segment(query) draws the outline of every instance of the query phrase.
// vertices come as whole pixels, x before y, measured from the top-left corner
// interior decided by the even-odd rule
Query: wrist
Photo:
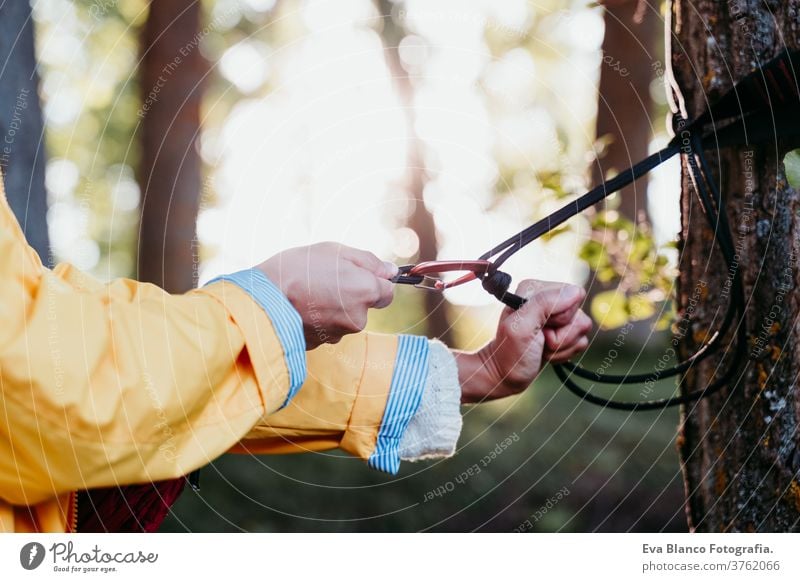
[[[276,287],[296,310],[302,315],[302,306],[296,300],[296,287],[292,283],[292,279],[288,270],[285,265],[281,269],[281,263],[274,258],[266,261],[255,267],[258,270]]]
[[[531,381],[530,377],[524,374],[520,375],[516,369],[517,366],[504,367],[500,360],[505,355],[500,351],[504,348],[494,340],[474,353],[455,353],[462,390],[462,404],[477,403],[501,398],[519,393],[525,390]]]
[[[285,296],[287,294],[282,283],[282,279],[280,276],[280,271],[277,265],[272,265],[271,260],[267,260],[256,266],[255,268],[265,275]]]
[[[485,355],[482,350],[475,352],[463,352],[454,350],[453,354],[457,365],[459,382],[461,387],[461,404],[470,404],[477,403],[487,399],[491,390],[486,388],[493,384],[491,374],[484,361]]]

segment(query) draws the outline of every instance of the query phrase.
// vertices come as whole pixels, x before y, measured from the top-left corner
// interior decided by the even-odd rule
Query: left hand
[[[472,403],[504,397],[524,391],[538,375],[546,362],[562,363],[586,349],[589,343],[587,335],[592,327],[592,321],[580,308],[586,294],[582,288],[573,285],[532,280],[524,280],[515,292],[529,300],[516,312],[507,307],[502,313],[495,338],[476,353],[456,353],[462,392],[462,403]]]

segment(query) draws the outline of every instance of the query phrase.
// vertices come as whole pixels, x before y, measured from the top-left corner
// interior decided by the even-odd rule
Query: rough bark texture
[[[23,229],[28,242],[38,253],[45,264],[50,264],[49,242],[46,218],[47,202],[44,177],[46,161],[42,112],[38,96],[38,75],[34,49],[34,35],[30,4],[25,1],[0,2],[0,166],[9,203]]]
[[[387,0],[380,0],[377,5],[383,18],[383,28],[381,35],[384,45],[385,59],[406,115],[406,123],[408,130],[408,142],[406,186],[413,209],[408,221],[408,226],[417,234],[419,241],[418,261],[437,260],[438,244],[434,217],[425,206],[423,192],[428,178],[423,155],[424,145],[414,131],[415,119],[413,103],[413,83],[408,73],[403,66],[399,54],[398,48],[407,31],[392,16],[394,4]],[[440,293],[424,293],[424,304],[426,316],[426,336],[438,338],[448,345],[453,345],[453,334],[448,315],[448,304]]]
[[[142,137],[142,161],[140,171],[140,182],[143,192],[139,241],[138,274],[140,280],[155,283],[170,292],[182,292],[196,286],[197,247],[195,228],[201,192],[201,162],[195,143],[199,136],[202,83],[208,65],[199,51],[201,11],[201,3],[196,0],[176,0],[168,2],[152,2],[142,38]]]
[[[718,175],[729,215],[748,304],[746,319],[750,338],[747,361],[740,383],[683,410],[679,449],[683,465],[687,497],[687,514],[690,528],[699,531],[797,531],[800,527],[800,462],[798,426],[800,403],[797,381],[800,370],[798,264],[800,244],[800,194],[787,185],[781,161],[788,150],[799,145],[780,141],[769,146],[723,150],[719,156],[709,154]],[[771,1],[737,0],[726,2],[672,0],[672,66],[691,118],[760,62],[765,62],[786,47],[800,47],[800,0]],[[721,291],[729,272],[717,250],[712,248],[712,237],[684,173],[682,189],[682,247],[679,284],[679,305],[685,312],[693,310],[690,331],[682,340],[683,356],[691,353],[713,325],[712,316],[726,300]],[[700,390],[711,382],[719,357],[701,364],[682,382],[681,391]]]

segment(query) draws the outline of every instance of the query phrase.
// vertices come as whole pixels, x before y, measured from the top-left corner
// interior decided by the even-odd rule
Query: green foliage
[[[135,139],[139,104],[136,68],[138,57],[138,33],[147,13],[147,0],[123,0],[112,2],[47,0],[34,6],[37,29],[37,49],[42,75],[42,99],[45,110],[46,136],[49,160],[48,173],[54,177],[48,185],[51,206],[58,216],[80,216],[81,224],[65,223],[62,230],[68,236],[54,236],[52,241],[57,260],[73,262],[103,278],[133,275],[132,255],[138,221],[138,188],[134,175],[139,155]],[[64,178],[77,173],[76,181]]]
[[[785,173],[788,181],[791,186],[796,189],[800,188],[800,149],[796,149],[786,154],[784,158]]]
[[[670,295],[675,275],[675,271],[665,253],[666,247],[659,248],[647,224],[635,224],[614,210],[598,212],[591,222],[591,236],[582,246],[580,256],[595,273],[598,281],[616,288],[612,291],[599,293],[594,297],[591,309],[592,316],[602,329],[611,329],[623,326],[628,322],[647,319],[664,310],[664,303]],[[662,328],[669,323],[660,320],[658,327]]]
[[[574,91],[579,80],[563,74],[566,54],[571,59],[580,58],[580,49],[569,43],[570,36],[563,33],[577,13],[575,6],[566,1],[556,1],[534,14],[527,28],[518,34],[499,28],[487,30],[486,40],[499,64],[510,54],[518,57],[520,48],[526,50],[535,64],[535,77],[530,82],[529,98],[521,103],[503,94],[496,96],[487,88],[491,108],[497,119],[503,120],[504,115],[518,116],[520,124],[540,128],[538,143],[523,155],[497,155],[499,172],[495,190],[495,206],[511,196],[529,208],[530,221],[536,220],[586,190],[587,151],[600,158],[614,139],[608,135],[599,136],[592,142],[585,138],[594,132],[593,119],[585,127],[576,121],[574,113],[565,107],[568,92]],[[566,234],[585,237],[579,254],[603,288],[617,287],[620,291],[596,295],[591,311],[600,327],[609,329],[662,314],[656,326],[659,330],[669,325],[671,312],[667,299],[673,286],[675,272],[669,261],[666,247],[659,247],[648,225],[634,223],[614,210],[619,204],[619,194],[606,199],[604,211],[584,213],[540,239],[546,243]],[[558,85],[566,80],[571,86]]]

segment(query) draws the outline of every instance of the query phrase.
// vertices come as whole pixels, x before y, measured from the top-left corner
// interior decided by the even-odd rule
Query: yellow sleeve
[[[400,470],[399,444],[405,430],[420,404],[428,368],[428,340],[424,337],[364,333],[345,337],[336,345],[327,344],[307,353],[308,377],[298,393],[285,408],[262,419],[232,452],[264,454],[312,451],[340,448],[367,461],[369,466],[393,474]]]
[[[0,179],[0,425],[0,500],[27,506],[70,490],[179,477],[209,462],[238,442],[261,418],[283,406],[290,388],[290,374],[278,336],[267,313],[242,289],[223,282],[183,295],[170,295],[152,285],[120,280],[104,286],[67,265],[48,271],[27,244],[5,198]]]

